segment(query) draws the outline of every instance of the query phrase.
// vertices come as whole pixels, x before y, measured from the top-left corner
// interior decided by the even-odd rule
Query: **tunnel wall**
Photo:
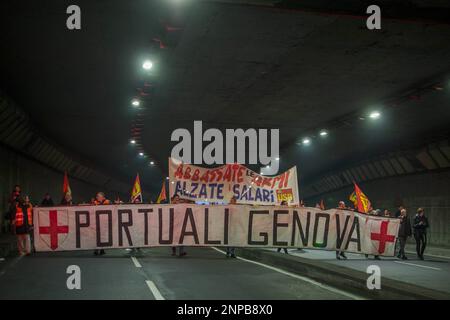
[[[437,172],[432,172],[392,177],[366,182],[357,183],[370,200],[374,208],[389,209],[393,214],[397,209],[398,205],[402,204],[406,206],[408,213],[412,219],[418,207],[423,207],[430,223],[429,236],[429,244],[439,246],[450,247],[450,171],[441,171]],[[323,198],[326,208],[331,208],[336,207],[339,200],[344,200],[348,206],[352,206],[349,197],[353,190],[352,185],[332,192],[305,199],[307,206],[313,206]]]
[[[0,145],[0,224],[3,231],[4,215],[7,211],[8,207],[8,200],[14,185],[19,184],[22,188],[23,195],[29,195],[33,204],[40,204],[45,193],[49,192],[52,197],[55,204],[59,203],[62,197],[63,173],[24,156],[6,147]],[[83,201],[89,201],[99,191],[107,191],[98,186],[91,184],[69,176],[69,181],[75,203],[79,203]],[[117,195],[106,193],[107,197],[112,199]]]

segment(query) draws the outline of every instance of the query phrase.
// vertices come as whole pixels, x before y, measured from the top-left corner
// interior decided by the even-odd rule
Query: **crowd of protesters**
[[[399,206],[397,211],[393,216],[387,208],[383,210],[370,208],[367,214],[382,217],[396,218],[400,219],[400,223],[397,240],[398,252],[397,257],[403,260],[407,259],[405,248],[407,239],[413,235],[416,243],[416,252],[419,259],[424,260],[424,253],[427,243],[427,230],[429,227],[429,223],[423,208],[418,208],[415,216],[412,220],[404,206]],[[20,186],[16,185],[11,194],[9,201],[9,209],[5,218],[10,221],[12,231],[17,237],[18,250],[20,255],[30,255],[32,250],[33,213],[32,215],[33,206],[28,195],[23,195]],[[98,192],[95,197],[88,202],[81,203],[78,205],[98,205],[123,204],[124,202],[117,196],[113,202],[109,201],[103,192]],[[173,246],[171,249],[172,256],[184,257],[187,253],[184,246]],[[46,193],[39,207],[53,207],[55,204],[49,193]],[[62,198],[59,205],[64,206],[70,206],[75,205],[73,201],[70,193],[66,193]],[[191,200],[181,199],[178,195],[174,195],[171,199],[171,204],[186,203],[196,203]],[[226,257],[236,258],[234,247],[226,247]],[[344,201],[339,201],[337,209],[355,211],[354,208],[347,207]],[[336,250],[336,259],[348,259],[343,251]],[[94,252],[95,255],[104,255],[106,250],[97,248]],[[137,204],[142,203],[141,198],[136,198],[130,203]],[[287,248],[277,248],[278,252],[283,251],[288,254]],[[233,197],[228,204],[236,204],[236,198]],[[280,205],[284,207],[288,205],[287,201],[282,201]],[[316,204],[316,207],[324,209],[323,204]],[[139,251],[141,248],[133,248],[132,251]],[[381,259],[376,254],[374,259]],[[299,206],[304,206],[303,201]]]
[[[404,260],[408,260],[405,249],[407,240],[413,234],[416,244],[416,250],[417,256],[420,260],[424,260],[424,253],[427,243],[427,230],[429,227],[429,223],[423,208],[418,208],[416,213],[413,219],[410,218],[406,208],[401,204],[394,215],[387,209],[382,210],[370,208],[367,214],[380,217],[395,218],[400,219],[399,228],[397,238],[396,249],[398,248],[397,258]],[[339,201],[337,209],[356,211],[355,209],[346,206],[344,201]],[[339,255],[339,251],[336,251],[336,258],[338,259],[342,258],[347,259],[346,255]],[[381,258],[377,255],[373,257],[378,260]],[[366,258],[369,258],[366,253]]]

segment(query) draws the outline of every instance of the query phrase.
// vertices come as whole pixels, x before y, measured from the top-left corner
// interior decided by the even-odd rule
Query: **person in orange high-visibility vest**
[[[107,199],[106,198],[104,193],[102,192],[98,192],[96,195],[95,199],[93,202],[94,205],[108,205],[112,203]],[[105,250],[103,249],[97,249],[94,251],[94,255],[103,255],[105,254]]]
[[[15,233],[17,237],[18,251],[21,256],[31,254],[31,244],[30,233],[33,227],[33,209],[31,203],[24,198],[20,197],[17,202],[15,209],[14,215],[12,218],[12,223],[15,227]]]

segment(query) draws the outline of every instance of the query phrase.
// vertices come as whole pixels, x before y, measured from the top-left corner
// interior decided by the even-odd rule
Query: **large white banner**
[[[169,191],[171,197],[176,194],[181,198],[195,201],[202,200],[218,203],[228,203],[232,197],[236,197],[236,202],[240,204],[273,205],[281,204],[282,201],[286,201],[290,205],[299,204],[297,170],[293,167],[287,171],[279,175],[272,177],[261,175],[251,170],[240,164],[228,164],[214,168],[204,168],[197,166],[183,163],[173,158],[169,158]]]
[[[337,250],[378,255],[393,256],[395,243],[399,225],[399,219],[370,216],[349,211],[334,209],[325,211],[315,208],[290,208],[277,206],[221,205],[208,206],[187,204],[166,205],[121,205],[38,208],[34,209],[35,233],[34,242],[37,251],[51,251],[80,250],[100,248],[119,248],[184,245],[189,246],[275,247],[312,248],[330,250]]]

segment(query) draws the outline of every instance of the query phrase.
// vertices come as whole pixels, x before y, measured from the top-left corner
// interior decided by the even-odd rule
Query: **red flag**
[[[131,197],[131,203],[135,203],[138,198],[139,200],[139,202],[143,203],[142,194],[142,190],[141,190],[139,174],[137,174],[134,185],[132,190]]]
[[[63,195],[65,196],[67,194],[71,195],[71,190],[68,179],[67,171],[66,170],[64,174],[63,187]]]
[[[369,199],[368,198],[362,191],[356,183],[354,181],[354,186],[355,190],[354,192],[356,196],[356,205],[357,209],[359,212],[368,213],[369,209],[371,208],[371,204]]]
[[[167,199],[166,196],[165,180],[163,180],[162,188],[160,193],[156,202],[158,204]]]

